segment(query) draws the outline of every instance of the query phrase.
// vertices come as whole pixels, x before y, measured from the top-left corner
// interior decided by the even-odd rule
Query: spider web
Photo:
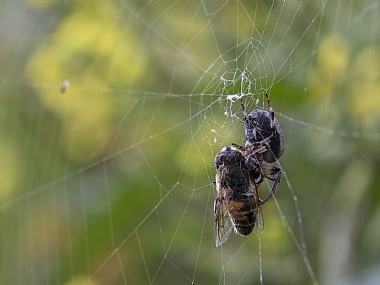
[[[333,2],[318,1],[156,2],[82,2],[3,2],[2,7],[2,89],[1,189],[2,282],[6,284],[354,284],[373,284],[378,278],[377,268],[380,263],[378,223],[380,219],[379,186],[380,96],[380,75],[377,64],[380,60],[378,3],[369,1]],[[245,143],[240,98],[244,99],[248,112],[256,108],[267,109],[265,98],[267,93],[285,135],[285,153],[277,163],[283,169],[283,178],[274,197],[262,206],[265,223],[264,233],[242,237],[232,234],[221,247],[216,249],[213,238],[213,204],[216,194],[214,156],[226,145]],[[260,196],[265,198],[272,184],[265,182],[260,186]]]

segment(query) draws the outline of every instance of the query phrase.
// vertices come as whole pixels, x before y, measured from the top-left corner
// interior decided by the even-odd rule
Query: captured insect
[[[217,170],[216,177],[217,196],[214,203],[214,213],[215,217],[214,226],[214,239],[217,247],[227,240],[233,227],[237,234],[245,236],[251,234],[256,222],[259,231],[263,232],[264,224],[260,204],[259,196],[257,191],[258,187],[252,179],[251,159],[252,155],[247,159],[241,151],[233,147],[226,146],[217,154],[214,161]],[[260,152],[266,150],[265,146],[254,151]]]
[[[273,184],[267,196],[264,200],[259,201],[260,206],[273,196],[282,177],[282,168],[270,163],[274,162],[281,157],[284,151],[285,144],[284,139],[283,132],[279,123],[275,117],[273,108],[271,107],[268,95],[266,93],[266,96],[269,112],[264,110],[258,109],[254,110],[247,115],[244,102],[241,98],[241,103],[244,119],[245,133],[247,141],[244,147],[233,143],[232,145],[238,148],[244,155],[249,162],[249,166],[251,170],[251,179],[253,179],[255,185],[260,185],[264,178],[271,180]]]

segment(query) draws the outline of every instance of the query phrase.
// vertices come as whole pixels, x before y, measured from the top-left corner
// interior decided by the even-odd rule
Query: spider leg
[[[252,153],[253,151],[258,152],[262,152],[258,150],[262,150],[260,149],[267,147],[269,148],[270,143],[273,136],[273,134],[259,142],[251,142],[247,141],[246,144],[245,148],[249,148],[252,149]]]
[[[270,104],[270,102],[268,94],[266,94],[266,96],[268,107],[270,112],[271,120],[271,129],[274,134],[275,132],[275,128],[274,115],[274,111]]]
[[[231,145],[237,148],[242,151],[245,151],[246,149],[246,148],[237,144],[233,143]]]
[[[255,191],[255,195],[257,198],[257,204],[258,208],[260,206],[262,201],[259,197],[258,190],[260,186],[263,181],[263,177],[261,175],[258,180],[257,178],[257,181],[254,181]]]
[[[263,145],[269,145],[271,141],[271,139],[273,136],[273,134],[270,135],[270,136],[260,142],[259,143]]]
[[[260,177],[254,182],[256,185],[260,185],[264,180],[262,175],[260,175]]]
[[[273,183],[272,187],[267,196],[264,200],[259,201],[259,205],[263,204],[267,201],[273,196],[282,177],[282,169],[279,167],[275,165],[263,161],[261,167],[264,177],[272,181],[273,181]]]
[[[240,100],[241,98],[241,104],[244,120],[247,116],[245,106],[245,104],[241,96]]]

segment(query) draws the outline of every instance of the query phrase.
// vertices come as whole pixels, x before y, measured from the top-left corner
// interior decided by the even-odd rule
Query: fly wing
[[[262,210],[260,205],[258,205],[259,201],[260,201],[258,193],[258,189],[260,185],[260,184],[251,183],[251,188],[250,186],[251,191],[254,195],[256,199],[255,203],[256,203],[255,207],[257,207],[256,216],[256,220],[257,228],[260,233],[262,233],[264,229],[264,222]]]
[[[215,218],[214,223],[214,238],[216,246],[218,247],[227,240],[232,230],[233,226],[230,220],[229,215],[227,211],[225,203],[225,197],[227,192],[228,194],[228,189],[226,189],[225,183],[221,182],[224,180],[224,173],[222,168],[217,169],[216,180],[217,196],[214,203],[214,214]]]
[[[264,221],[261,207],[259,205],[257,209],[257,214],[256,218],[257,226],[259,232],[262,233],[264,229]]]
[[[233,226],[230,220],[228,212],[227,212],[224,200],[220,197],[218,196],[215,201],[214,204],[214,212],[215,216],[214,227],[214,238],[216,246],[218,247],[227,240],[230,234],[233,227]]]

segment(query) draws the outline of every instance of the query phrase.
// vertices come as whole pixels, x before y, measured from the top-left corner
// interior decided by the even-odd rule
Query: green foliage
[[[260,274],[266,284],[309,284],[314,280],[307,261],[321,284],[332,284],[343,276],[347,285],[380,262],[378,247],[380,211],[379,149],[380,131],[380,85],[378,32],[361,32],[359,44],[356,29],[380,26],[377,17],[368,17],[358,12],[375,13],[379,10],[368,3],[341,4],[329,3],[324,7],[318,2],[234,2],[84,2],[9,3],[2,5],[8,11],[25,16],[14,38],[9,33],[18,18],[4,18],[2,52],[1,186],[2,204],[2,280],[4,284],[260,284]],[[213,234],[215,186],[214,156],[224,146],[233,143],[244,144],[244,132],[239,95],[244,94],[248,110],[267,107],[263,96],[270,93],[271,102],[284,132],[286,147],[280,163],[285,175],[274,198],[263,206],[265,229],[262,235],[256,233],[244,238],[232,234],[222,249],[215,249]],[[71,82],[63,94],[59,90],[65,79]],[[262,198],[267,194],[268,186],[263,183],[260,190]],[[355,15],[346,20],[347,10]]]

